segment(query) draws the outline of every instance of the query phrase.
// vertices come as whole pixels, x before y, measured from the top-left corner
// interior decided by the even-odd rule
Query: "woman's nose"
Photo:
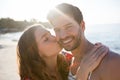
[[[51,37],[53,41],[57,41],[55,36],[52,35]]]

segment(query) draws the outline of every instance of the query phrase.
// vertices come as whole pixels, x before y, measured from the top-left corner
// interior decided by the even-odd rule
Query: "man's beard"
[[[73,45],[72,45],[68,47],[64,47],[65,50],[70,51],[71,51],[75,49],[80,45],[81,40],[82,39],[78,38],[74,41]]]
[[[74,43],[72,43],[72,44],[67,46],[63,46],[61,41],[59,41],[59,43],[65,50],[70,51],[74,50],[75,49],[80,45],[81,41],[81,33],[79,32],[77,36],[74,36]]]

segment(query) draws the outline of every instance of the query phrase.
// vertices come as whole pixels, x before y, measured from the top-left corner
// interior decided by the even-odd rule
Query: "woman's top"
[[[76,75],[74,75],[71,73],[71,69],[70,71],[69,69],[68,80],[76,80]],[[90,72],[88,76],[88,79],[86,80],[90,80],[92,72]],[[73,63],[74,57],[73,57],[71,62],[71,66]]]
[[[70,72],[72,71],[69,71],[68,80],[75,80],[76,79],[76,75],[74,75]]]

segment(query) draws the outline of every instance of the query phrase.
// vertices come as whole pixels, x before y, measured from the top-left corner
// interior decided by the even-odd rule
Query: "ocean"
[[[105,45],[109,47],[111,50],[120,54],[120,24],[98,24],[100,25],[96,24],[98,25],[92,25],[86,26],[85,31],[86,38],[91,42],[93,43],[100,42]],[[8,41],[12,42],[10,41],[18,41],[20,36],[23,32],[17,32],[13,33],[9,33],[3,34],[1,35],[0,33],[0,40]],[[53,34],[55,33],[51,30],[51,31]]]
[[[111,50],[120,54],[120,24],[98,24],[100,25],[95,25],[86,27],[86,32],[85,33],[87,34],[85,34],[88,40],[94,43],[99,42],[100,42],[109,47]]]

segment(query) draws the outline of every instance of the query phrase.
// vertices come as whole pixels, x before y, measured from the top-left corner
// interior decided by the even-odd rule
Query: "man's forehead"
[[[71,24],[76,21],[72,18],[64,16],[60,16],[58,17],[57,17],[51,21],[52,24],[54,28],[61,26],[61,27],[64,26],[69,25],[67,24]]]

